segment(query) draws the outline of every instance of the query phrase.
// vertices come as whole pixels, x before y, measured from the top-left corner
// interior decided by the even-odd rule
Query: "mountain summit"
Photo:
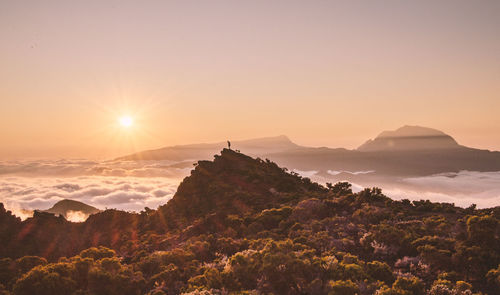
[[[169,202],[158,209],[158,220],[155,224],[161,224],[165,220],[169,221],[165,224],[171,228],[180,228],[184,225],[188,224],[201,217],[218,212],[243,215],[266,209],[280,206],[284,204],[295,203],[299,202],[298,193],[311,197],[324,192],[324,188],[310,180],[288,172],[270,160],[255,159],[234,150],[223,149],[220,155],[215,155],[214,161],[199,161],[190,176],[186,177],[179,186],[177,191]]]
[[[366,142],[357,149],[359,151],[400,151],[423,150],[456,149],[461,147],[452,137],[439,130],[418,126],[409,126],[407,125],[393,131],[385,131],[372,140],[371,139]]]

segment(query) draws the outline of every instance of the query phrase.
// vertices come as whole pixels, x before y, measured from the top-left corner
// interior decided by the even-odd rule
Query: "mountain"
[[[368,171],[374,171],[371,175],[379,175],[406,177],[411,176],[422,176],[448,172],[458,172],[463,170],[484,172],[495,171],[500,171],[500,152],[475,149],[465,147],[454,149],[434,149],[390,151],[386,150],[378,151],[362,151],[341,149],[317,148],[300,149],[265,155],[265,157],[271,159],[281,165],[302,171],[316,171],[320,172],[333,171],[349,171],[353,172]]]
[[[328,171],[345,171],[356,172],[371,171],[373,172],[341,179],[346,180],[359,180],[363,185],[363,180],[376,178],[379,183],[382,176],[392,177],[423,176],[448,172],[458,172],[464,170],[485,172],[492,171],[500,171],[500,152],[476,149],[459,145],[452,137],[439,130],[416,126],[404,126],[396,130],[383,132],[373,140],[369,140],[355,150],[324,148],[299,148],[292,150],[266,154],[265,156],[286,167],[303,171],[316,171],[322,175],[328,175]],[[345,173],[330,178],[337,179]]]
[[[353,194],[349,183],[339,183],[325,187],[293,173],[269,160],[256,159],[226,148],[212,161],[199,161],[189,176],[184,179],[173,198],[156,210],[146,209],[139,214],[115,210],[107,210],[91,215],[85,222],[73,223],[49,213],[39,211],[23,222],[0,204],[0,293],[10,294],[281,294],[499,294],[500,264],[500,207],[481,209],[456,207],[452,204],[389,199],[378,188],[366,189]]]
[[[485,172],[490,171],[500,171],[500,152],[494,152],[461,146],[450,136],[439,130],[416,126],[404,126],[396,130],[383,132],[373,140],[369,140],[355,150],[322,147],[318,148],[301,146],[294,143],[284,136],[257,139],[233,142],[232,147],[250,155],[270,159],[281,165],[297,171],[312,171],[334,180],[351,180],[351,177],[341,179],[342,174],[330,178],[328,171],[348,171],[352,172],[373,171],[373,173],[355,176],[357,180],[369,179],[379,181],[382,176],[392,177],[425,176],[439,173],[452,172],[458,172],[464,170]],[[228,144],[224,142],[213,144],[202,144],[167,147],[161,149],[141,152],[131,155],[118,158],[118,160],[157,160],[190,161],[210,159],[213,154]]]
[[[190,160],[194,161],[211,159],[213,155],[227,146],[227,141],[222,142],[184,145],[180,145],[145,151],[117,158],[116,160],[160,160],[181,161]],[[254,139],[235,141],[231,141],[231,145],[232,149],[239,150],[244,153],[251,155],[259,155],[267,153],[278,152],[297,148],[299,146],[292,142],[288,137],[281,135],[282,136],[260,138]]]
[[[393,131],[384,131],[374,139],[366,142],[357,149],[359,151],[409,151],[430,150],[453,149],[458,149],[462,147],[450,136],[438,130],[419,126],[405,126]]]
[[[81,202],[67,199],[59,201],[53,205],[50,209],[44,210],[44,212],[55,214],[56,216],[60,215],[71,221],[84,221],[89,215],[94,214],[100,212],[100,210],[96,208]]]
[[[158,208],[157,215],[159,224],[163,223],[171,229],[178,228],[190,224],[199,217],[219,212],[226,214],[248,215],[266,209],[289,203],[295,203],[299,201],[299,195],[305,195],[312,196],[324,192],[324,188],[300,177],[288,173],[273,162],[254,159],[244,154],[227,149],[223,149],[220,155],[216,155],[213,161],[199,161],[196,167],[189,176],[182,181],[172,199],[166,204]]]

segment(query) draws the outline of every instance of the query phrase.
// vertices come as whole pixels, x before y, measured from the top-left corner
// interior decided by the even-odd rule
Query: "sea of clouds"
[[[67,177],[87,175],[102,176],[117,176],[122,177],[126,176],[137,177],[178,177],[186,174],[192,167],[192,165],[195,161],[178,162],[166,161],[95,161],[83,160],[44,160],[22,161],[0,161],[0,177],[8,175],[27,176],[31,177],[36,176],[58,176]]]
[[[44,160],[42,161],[18,161],[0,162],[0,202],[4,203],[5,207],[23,218],[29,217],[35,209],[44,210],[49,208],[57,202],[64,199],[70,199],[80,201],[100,209],[113,208],[129,211],[140,211],[147,207],[154,209],[168,201],[173,195],[183,177],[187,176],[192,168],[192,163],[173,163],[165,161],[145,161],[141,162],[125,161],[109,161],[105,162],[82,160],[60,160],[54,161]]]
[[[457,206],[463,207],[467,207],[472,204],[476,204],[478,208],[487,208],[500,206],[500,171],[490,172],[464,171],[443,173],[419,177],[411,177],[405,178],[379,175],[375,173],[377,171],[361,171],[357,172],[344,172],[343,177],[353,185],[353,192],[361,191],[365,187],[369,187],[376,186],[382,189],[384,194],[396,200],[404,199],[417,200],[430,200],[434,202],[440,202],[453,203]],[[312,177],[313,180],[323,183],[333,180],[323,175],[319,177]],[[340,174],[327,172],[333,176]],[[364,176],[363,178],[355,177],[360,175]],[[334,182],[341,180],[337,178]],[[350,174],[354,178],[349,178]]]
[[[442,202],[453,203],[458,206],[465,207],[476,204],[478,208],[487,208],[496,206],[500,206],[500,171],[490,172],[464,171],[457,172],[443,173],[427,176],[402,179],[400,183],[388,188],[385,192],[388,196],[397,199],[407,198],[410,199],[427,199],[437,202]]]

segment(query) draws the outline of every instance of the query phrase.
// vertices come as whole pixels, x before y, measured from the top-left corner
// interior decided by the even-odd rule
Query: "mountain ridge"
[[[302,171],[315,171],[322,175],[327,175],[326,171],[330,170],[345,171],[375,171],[368,177],[385,175],[391,177],[424,176],[441,173],[465,170],[485,172],[494,171],[500,171],[500,152],[476,149],[460,145],[449,135],[443,132],[432,128],[407,125],[392,131],[385,131],[381,133],[374,139],[370,139],[357,149],[351,150],[343,148],[315,147],[303,146],[293,143],[287,136],[269,137],[258,145],[248,143],[263,141],[259,139],[233,142],[232,147],[252,156],[271,159],[281,166]],[[192,161],[209,159],[220,150],[227,146],[226,141],[213,144],[194,145],[171,147],[142,152],[119,158],[117,160],[155,160]]]

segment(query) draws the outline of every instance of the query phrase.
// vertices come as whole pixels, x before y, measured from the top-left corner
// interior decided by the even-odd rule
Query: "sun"
[[[128,116],[121,116],[118,121],[121,126],[127,128],[132,126],[133,125],[133,121],[132,117]]]

